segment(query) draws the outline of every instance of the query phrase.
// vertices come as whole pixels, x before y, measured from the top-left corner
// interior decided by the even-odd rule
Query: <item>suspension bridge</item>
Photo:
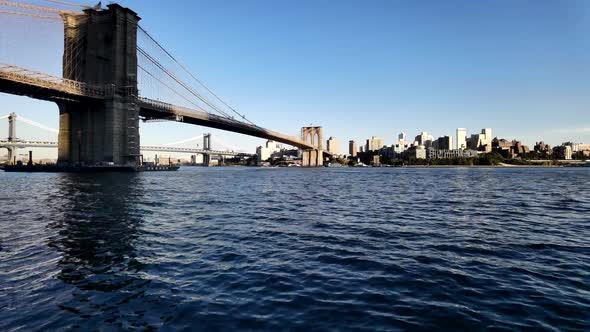
[[[161,145],[145,145],[140,147],[140,151],[145,152],[149,151],[154,152],[177,153],[196,155],[203,155],[203,165],[210,165],[212,157],[224,158],[222,157],[239,157],[241,158],[252,157],[252,154],[238,151],[229,148],[227,144],[218,139],[216,143],[226,149],[213,149],[212,136],[209,132],[208,133],[182,140]],[[23,116],[18,116],[14,113],[3,116],[0,116],[0,120],[8,119],[8,137],[4,139],[0,138],[0,148],[4,148],[8,151],[7,160],[10,162],[14,160],[17,155],[17,149],[38,148],[58,148],[58,143],[54,140],[39,140],[19,139],[17,135],[17,120],[25,123],[33,127],[47,132],[51,134],[59,134],[58,130],[44,125]],[[202,140],[203,143],[200,149],[197,142]],[[184,146],[178,146],[182,144],[188,144],[193,146],[188,147]]]
[[[63,30],[62,76],[45,72],[40,64],[36,69],[5,61],[0,53],[0,92],[54,102],[59,107],[58,163],[84,165],[108,163],[120,166],[137,167],[141,161],[139,130],[140,120],[168,120],[224,130],[284,143],[302,149],[303,166],[322,166],[324,159],[333,156],[322,148],[322,127],[302,127],[300,137],[284,134],[259,126],[238,112],[216,94],[181,63],[139,24],[140,18],[134,11],[116,4],[110,4],[105,8],[80,6],[67,2],[47,0],[43,5],[0,0],[0,35],[5,37],[4,45],[18,45],[30,39],[35,44],[36,29],[18,29],[17,24],[30,25],[40,21],[45,26],[57,26]],[[8,58],[16,59],[17,48],[6,47]],[[31,44],[26,51],[29,57],[36,46]],[[30,30],[33,37],[22,36]]]

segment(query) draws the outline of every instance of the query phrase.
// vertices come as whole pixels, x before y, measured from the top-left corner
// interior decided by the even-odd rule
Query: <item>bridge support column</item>
[[[203,135],[203,150],[208,151],[212,150],[211,149],[211,135],[212,134],[208,133]],[[207,167],[211,166],[211,154],[207,152],[203,154],[203,165]]]
[[[58,104],[60,112],[60,128],[58,144],[58,163],[90,165],[105,163],[121,166],[139,166],[139,109],[136,103],[137,95],[137,24],[140,19],[132,10],[111,3],[106,10],[85,9],[83,15],[62,14],[64,22],[64,40],[63,77],[95,85],[111,87],[112,93],[107,94],[103,100],[89,100],[77,102],[62,102]]]
[[[323,156],[322,133],[322,127],[318,126],[310,126],[308,127],[303,127],[301,130],[301,139],[307,142],[316,147],[316,149],[302,150],[302,166],[307,167],[319,167],[323,166]]]
[[[7,147],[8,152],[7,155],[8,160],[8,164],[11,164],[15,163],[15,158],[17,155],[17,148],[15,147]]]
[[[323,151],[321,150],[317,150],[313,149],[315,150],[304,150],[302,154],[302,166],[305,167],[319,167],[323,166]]]
[[[16,121],[17,117],[16,113],[12,112],[9,116],[8,118],[9,126],[8,141],[12,142],[17,141],[16,130]]]
[[[205,153],[204,155],[203,153],[203,166],[207,166],[206,167],[210,166],[211,162],[211,155],[209,153]]]

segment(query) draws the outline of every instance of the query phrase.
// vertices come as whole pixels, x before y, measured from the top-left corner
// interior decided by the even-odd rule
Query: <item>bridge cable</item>
[[[0,10],[0,14],[6,14],[23,16],[27,16],[37,18],[50,20],[60,22],[63,20],[60,18],[51,16],[35,14],[31,13],[19,12],[4,10]]]
[[[238,112],[224,101],[217,95],[206,85],[194,75],[181,63],[169,52],[158,42],[144,29],[140,26],[137,27],[151,40],[163,51],[177,64],[187,73],[202,86],[218,100],[230,109],[236,114],[242,118],[246,121],[253,125],[256,125],[251,121],[249,120],[243,115]]]
[[[185,83],[180,80],[175,74],[171,72],[167,69],[160,63],[141,48],[138,46],[137,48],[140,53],[145,56],[148,60],[154,64],[161,70],[180,85],[190,92],[193,95],[202,101],[209,106],[213,110],[218,112],[224,116],[229,118],[229,115],[222,111],[217,108],[197,92],[193,90]]]
[[[139,46],[138,49],[139,53],[147,58],[151,62],[167,75],[184,88],[190,93],[202,101],[209,106],[213,110],[218,112],[224,116],[228,115],[219,110],[209,103],[199,94],[191,89],[187,84],[183,82],[173,73],[168,70],[160,63],[148,54],[142,49]],[[150,75],[160,82],[173,91],[178,94],[175,90],[158,79],[154,75]],[[207,113],[211,113],[202,109],[201,107],[197,106],[200,109]],[[194,105],[190,100],[189,102]]]
[[[202,96],[191,88],[187,84],[183,82],[175,75],[167,69],[160,63],[146,52],[138,46],[137,50],[160,69],[176,82],[187,90],[193,95],[209,106],[212,110],[216,111],[221,114],[225,117],[230,118],[228,114],[222,111],[209,102],[206,98]]]
[[[54,133],[59,133],[59,130],[49,127],[34,121],[26,118],[20,115],[17,115],[17,121],[22,121],[28,124],[38,128],[41,129]]]
[[[89,8],[89,6],[83,5],[78,3],[74,3],[62,1],[56,0],[42,0],[47,2],[59,4],[72,6],[84,8]]]
[[[7,1],[0,1],[0,6],[16,7],[18,8],[34,10],[47,12],[59,14],[64,13],[77,13],[75,12],[63,10],[47,7],[38,6],[34,5],[18,3]]]
[[[181,144],[197,140],[202,138],[204,134],[201,134],[201,135],[175,142],[170,143],[162,144],[164,146],[168,146]],[[197,145],[198,147],[198,144]]]
[[[209,113],[197,104],[195,103],[187,97],[183,95],[158,78],[153,74],[146,69],[142,67],[142,66],[138,64],[138,68],[145,72],[148,75],[159,82],[161,84],[171,90],[171,91],[179,96],[185,100],[199,109],[204,112]]]

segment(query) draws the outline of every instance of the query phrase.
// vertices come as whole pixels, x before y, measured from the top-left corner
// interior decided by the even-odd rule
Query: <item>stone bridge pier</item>
[[[322,135],[322,126],[310,126],[308,127],[302,127],[301,132],[301,139],[317,147],[313,149],[302,150],[302,167],[319,167],[323,166],[323,158]]]
[[[85,9],[83,14],[61,14],[64,22],[63,78],[69,79],[97,86],[109,87],[112,92],[103,99],[75,101],[58,101],[59,111],[58,162],[62,164],[74,164],[91,165],[103,163],[120,166],[138,166],[140,158],[139,123],[139,107],[137,103],[137,29],[139,18],[134,11],[111,3],[106,10]]]

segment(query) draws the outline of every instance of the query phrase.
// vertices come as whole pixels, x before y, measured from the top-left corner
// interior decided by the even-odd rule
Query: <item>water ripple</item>
[[[0,330],[129,329],[154,330],[355,330],[378,331],[403,330],[590,330],[590,194],[588,169],[470,169],[314,169],[190,168],[171,173],[79,175],[65,174],[1,174],[3,211],[0,228]]]

